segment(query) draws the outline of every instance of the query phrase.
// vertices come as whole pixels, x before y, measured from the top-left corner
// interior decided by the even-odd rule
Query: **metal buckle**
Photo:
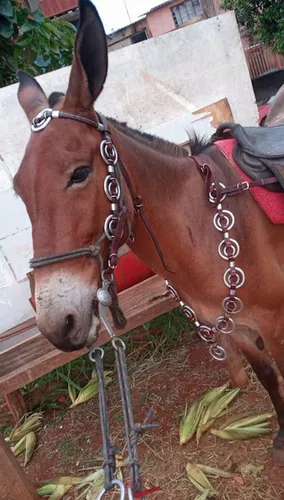
[[[237,188],[242,191],[245,191],[250,189],[250,187],[249,183],[250,182],[245,181],[241,182],[237,184]]]
[[[52,118],[52,116],[53,110],[50,108],[46,108],[38,113],[33,119],[31,123],[31,129],[33,132],[37,132],[42,130],[48,125]]]

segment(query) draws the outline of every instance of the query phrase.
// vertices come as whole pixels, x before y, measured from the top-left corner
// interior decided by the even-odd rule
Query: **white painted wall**
[[[233,13],[227,13],[222,15],[135,45],[127,47],[109,54],[109,69],[108,78],[104,90],[97,103],[97,109],[106,115],[127,121],[132,127],[155,131],[165,137],[171,137],[177,141],[184,133],[183,127],[198,118],[189,114],[194,110],[226,97],[231,107],[235,120],[246,125],[257,125],[257,109],[250,79],[234,15]],[[13,85],[0,89],[0,333],[33,315],[29,301],[29,287],[26,277],[29,259],[32,253],[30,224],[24,207],[20,199],[16,198],[12,189],[12,178],[18,169],[30,133],[27,121],[17,101],[17,85]],[[39,81],[47,93],[66,90],[70,68],[65,68],[39,77]]]

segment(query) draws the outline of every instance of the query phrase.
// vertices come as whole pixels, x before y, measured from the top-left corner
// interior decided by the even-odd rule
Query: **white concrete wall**
[[[194,110],[226,97],[228,98],[235,120],[246,125],[255,125],[257,121],[257,109],[250,79],[234,15],[233,13],[227,13],[147,41],[110,53],[109,70],[108,78],[104,90],[97,103],[97,109],[105,114],[128,122],[130,126],[147,130],[155,130],[165,136],[171,136],[176,120],[182,116],[180,124],[189,123],[193,120],[185,117]],[[12,189],[12,179],[18,168],[30,133],[28,123],[17,101],[17,85],[13,85],[0,89],[0,333],[34,314],[28,301],[29,288],[26,276],[28,261],[32,253],[30,225],[25,209],[20,199],[16,198]],[[70,68],[65,68],[39,77],[39,81],[47,93],[66,90]],[[165,122],[170,122],[169,127],[170,132],[165,132]]]

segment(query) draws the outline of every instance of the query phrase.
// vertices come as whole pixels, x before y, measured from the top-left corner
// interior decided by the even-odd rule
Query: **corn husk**
[[[199,427],[199,424],[204,413],[208,405],[225,391],[227,384],[226,385],[213,389],[207,392],[200,400],[193,403],[188,412],[186,409],[180,425],[180,429],[179,433],[180,437],[180,445],[183,445],[190,441]]]
[[[75,403],[77,395],[77,392],[75,387],[68,383],[68,392],[70,399],[73,405]]]
[[[62,498],[74,485],[79,484],[82,480],[82,478],[78,477],[67,476],[55,477],[57,478],[50,479],[48,484],[46,484],[37,490],[38,496],[45,496],[50,495],[49,500],[58,500]]]
[[[85,477],[76,488],[78,490],[84,488],[83,492],[75,500],[82,500],[80,499],[88,500],[92,500],[96,499],[101,492],[104,486],[104,473],[103,469],[99,469],[91,474]]]
[[[265,413],[258,415],[250,415],[246,414],[233,416],[229,419],[222,425],[221,425],[219,430],[215,429],[211,430],[212,434],[227,440],[242,440],[249,439],[270,433],[272,429],[270,427],[270,419],[274,416],[270,413]]]
[[[238,415],[238,419],[233,421],[227,422],[225,426],[226,429],[237,428],[245,427],[250,426],[255,426],[260,427],[264,425],[264,426],[268,426],[269,424],[269,420],[272,418],[273,414],[271,413],[264,413],[262,414],[253,416],[251,415],[246,415],[245,417],[241,415]]]
[[[25,437],[25,456],[24,467],[26,466],[32,457],[36,446],[36,436],[34,432],[29,432]]]
[[[15,456],[17,456],[23,452],[25,451],[26,447],[26,436],[23,436],[12,448],[11,446],[11,450]]]
[[[206,496],[215,496],[217,493],[206,476],[203,472],[197,465],[192,463],[188,463],[186,466],[186,470],[188,478],[197,489],[202,493],[203,493],[207,490],[209,490],[209,494]]]
[[[214,435],[226,440],[234,441],[235,440],[244,440],[259,437],[263,435],[269,434],[273,430],[270,428],[265,428],[257,426],[248,426],[250,427],[234,428],[226,429],[222,430],[212,429],[211,432]]]
[[[16,443],[22,439],[26,435],[30,432],[37,432],[42,426],[42,421],[43,415],[40,411],[40,413],[35,413],[28,415],[29,414],[24,415],[20,421],[16,425],[13,429],[10,435],[5,439],[7,443]]]
[[[217,398],[213,401],[211,406],[208,410],[210,414],[211,419],[215,418],[215,419],[224,411],[240,392],[240,388],[236,388],[226,391],[226,392],[223,396],[217,399]]]
[[[186,411],[180,424],[179,437],[180,435],[180,445],[186,444],[194,435],[200,419],[202,408],[198,402],[194,402],[187,414]]]
[[[82,388],[77,397],[74,401],[70,406],[70,409],[88,401],[99,393],[99,388],[97,376],[92,378],[91,379],[86,386]],[[107,386],[111,383],[112,379],[109,375],[110,372],[104,372],[105,378],[105,386]]]
[[[203,464],[196,464],[199,469],[201,469],[203,473],[210,476],[217,477],[229,478],[234,476],[234,474],[228,471],[223,470],[221,469],[208,466],[207,466]]]
[[[52,484],[48,484],[38,489],[37,492],[39,496],[45,496],[50,495],[48,500],[60,500],[72,487],[72,485],[66,485],[58,484],[56,485]]]

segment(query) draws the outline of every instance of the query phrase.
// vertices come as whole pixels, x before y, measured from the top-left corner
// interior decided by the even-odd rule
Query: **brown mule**
[[[222,302],[228,291],[222,279],[226,265],[216,252],[220,242],[220,235],[211,222],[215,212],[206,202],[206,189],[197,165],[209,164],[214,177],[226,185],[237,184],[240,180],[239,175],[213,145],[194,157],[188,157],[182,148],[131,130],[121,124],[108,121],[112,140],[127,174],[128,182],[121,178],[122,197],[127,208],[130,228],[136,239],[128,244],[134,253],[156,272],[170,281],[179,293],[181,300],[193,307],[200,321],[213,324],[220,314]],[[38,258],[88,247],[99,239],[110,210],[104,187],[107,167],[100,154],[101,132],[86,123],[86,119],[98,124],[98,117],[92,106],[101,92],[107,75],[107,45],[102,24],[95,8],[90,0],[80,0],[80,25],[76,40],[75,53],[66,97],[60,98],[54,108],[62,113],[79,115],[85,119],[85,124],[75,119],[50,119],[50,123],[38,133],[32,134],[19,170],[14,180],[15,189],[24,201],[32,223],[34,254]],[[239,242],[241,249],[237,265],[246,272],[246,281],[237,293],[245,307],[235,318],[236,330],[229,336],[219,334],[229,351],[234,349],[231,338],[250,362],[260,381],[269,393],[278,416],[280,430],[274,442],[274,455],[279,463],[284,463],[284,403],[275,369],[268,352],[272,354],[282,375],[284,375],[284,227],[272,224],[247,191],[241,195],[224,200],[223,206],[235,215],[235,224],[231,232],[233,238]],[[93,343],[96,337],[96,328],[93,324],[93,307],[101,277],[97,260],[86,255],[35,268],[37,319],[39,329],[57,347],[67,350],[80,348],[84,345]],[[20,79],[19,100],[30,122],[49,104],[43,90],[33,78],[21,72]],[[232,373],[239,371],[242,379],[244,371],[235,355],[231,364],[229,355],[228,361]],[[130,191],[143,200],[144,221]],[[106,261],[108,245],[105,239],[100,246],[101,257]],[[163,263],[159,251],[161,250],[167,269]]]

